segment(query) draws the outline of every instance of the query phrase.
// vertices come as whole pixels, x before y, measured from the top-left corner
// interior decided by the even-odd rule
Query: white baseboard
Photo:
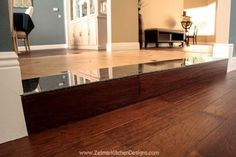
[[[1,99],[0,108],[0,144],[3,143],[20,138],[27,136],[27,131],[24,116],[22,104],[20,96],[23,92],[20,67],[19,68],[18,56],[14,53],[16,52],[0,52],[0,101]]]
[[[234,48],[234,44],[228,44],[220,43],[216,43],[215,45],[214,43],[213,52],[213,56],[216,57],[221,57],[228,58],[228,67],[227,71],[230,72],[236,70],[236,57],[233,56]]]
[[[12,52],[0,52],[0,68],[11,67],[19,67],[18,56],[17,57],[16,53]]]
[[[44,50],[55,49],[59,49],[68,48],[68,45],[66,44],[57,44],[53,45],[34,45],[30,46],[31,50]],[[20,46],[19,49],[19,51],[25,51],[25,47],[24,46]]]
[[[228,67],[227,72],[235,71],[236,69],[236,57],[230,57],[228,63]]]
[[[107,47],[106,45],[107,52],[117,51],[132,50],[138,50],[140,49],[139,44],[138,42],[127,42],[125,43],[107,43]]]
[[[234,57],[230,59],[229,58],[228,69],[227,71],[230,72],[236,70],[236,57]]]
[[[107,48],[101,45],[72,45],[74,46],[69,46],[69,49],[77,49],[92,50],[104,50]]]

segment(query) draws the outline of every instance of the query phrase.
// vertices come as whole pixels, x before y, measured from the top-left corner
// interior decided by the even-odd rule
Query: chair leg
[[[189,43],[190,39],[191,38],[187,37],[186,42],[187,46],[189,46]]]
[[[17,37],[12,37],[13,47],[13,48],[16,53],[19,53],[17,39]]]
[[[16,53],[17,51],[15,40],[15,37],[12,37],[13,49]]]
[[[23,39],[26,52],[27,53],[28,53],[27,40],[25,39]]]
[[[28,47],[28,53],[31,53],[29,41],[28,35],[26,38],[26,42]]]
[[[19,53],[18,44],[18,39],[15,29],[12,33],[12,37],[14,50],[17,54]]]

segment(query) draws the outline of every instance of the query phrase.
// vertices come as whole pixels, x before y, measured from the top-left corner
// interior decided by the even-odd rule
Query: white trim
[[[230,59],[228,65],[228,70],[226,71],[230,72],[236,70],[236,59],[234,58],[235,59]]]
[[[229,50],[229,55],[228,68],[228,72],[230,72],[236,70],[236,57],[233,56],[234,50],[234,44],[230,44],[230,47],[228,48]]]
[[[17,60],[18,58],[18,57],[15,52],[1,52],[0,55],[0,61],[3,60]]]
[[[216,43],[215,45],[214,43],[213,52],[213,57],[224,57],[229,59],[228,62],[228,67],[227,71],[230,72],[236,70],[236,57],[233,57],[234,45],[235,44],[230,44]]]
[[[0,52],[0,68],[8,67],[12,67],[19,66],[18,57],[15,52]]]
[[[231,60],[236,61],[236,57],[232,57]]]
[[[121,43],[107,43],[107,48],[106,46],[107,52],[117,51],[130,50],[139,50],[139,43],[137,42],[127,42],[123,43],[123,42]]]
[[[0,144],[3,143],[24,137],[28,135],[25,122],[22,104],[20,96],[23,92],[20,67],[19,68],[18,56],[14,53],[16,52],[0,52],[0,97],[1,101],[0,106]]]
[[[36,45],[30,46],[31,50],[42,50],[55,49],[59,49],[68,48],[68,45],[66,44],[58,44],[54,45]],[[25,47],[24,46],[20,46],[19,49],[19,51],[25,51]]]
[[[213,56],[216,57],[222,57],[231,59],[233,55],[233,49],[234,45],[232,44],[231,44],[215,43],[213,47]]]
[[[81,49],[84,50],[82,49],[93,50],[105,50],[106,48],[104,46],[100,45],[73,45],[68,47],[70,48],[68,49]]]

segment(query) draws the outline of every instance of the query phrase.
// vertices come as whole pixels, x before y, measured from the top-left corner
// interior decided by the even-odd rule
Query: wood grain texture
[[[50,92],[22,96],[22,100],[23,106],[27,127],[29,134],[33,133],[50,128],[58,126],[78,120],[81,120],[87,118],[119,108],[123,107],[129,104],[136,102],[138,98],[138,77],[133,77],[131,78],[121,79],[110,81],[101,82],[87,85],[58,90]]]
[[[234,109],[236,106],[236,101],[234,101],[235,99],[236,94],[236,90],[235,89],[231,89],[233,90],[230,90],[225,94],[216,102],[214,102],[207,107],[204,111],[208,113],[213,114],[219,116],[223,118],[229,118],[227,117],[231,116],[236,113]]]
[[[224,156],[231,157],[235,157],[236,155],[236,148],[235,150],[236,144],[236,133],[235,135],[236,129],[236,123],[235,125],[236,118],[235,114],[232,116],[224,122],[224,124],[219,127],[206,137],[206,139],[202,140],[194,147],[186,153],[186,157],[220,157]]]
[[[177,90],[169,92],[158,98],[147,100],[94,117],[61,127],[52,129],[17,140],[0,145],[0,157],[41,157],[54,156],[59,157],[70,156],[74,157],[79,156],[79,151],[84,150],[91,150],[95,149],[100,150],[140,150],[160,151],[160,157],[167,157],[235,157],[236,139],[236,113],[234,96],[236,93],[236,71],[228,74],[226,78],[212,81],[208,80],[200,83],[190,84]]]
[[[225,76],[227,68],[227,60],[223,60],[221,61],[213,62],[195,65],[187,67],[165,71],[159,73],[155,73],[145,74],[140,76],[140,91],[141,99],[146,99],[152,97],[161,95],[172,90],[175,90],[182,87],[187,85],[188,84],[193,84],[197,82],[205,81],[213,79],[217,77]]]
[[[153,134],[158,134],[179,123],[184,121],[190,117],[198,115],[202,111],[209,105],[213,105],[211,103],[216,101],[223,96],[232,89],[236,87],[236,82],[231,82],[231,81],[227,83],[221,80],[220,81],[206,82],[198,84],[191,85],[196,88],[199,86],[202,88],[196,92],[193,87],[191,93],[191,90],[186,90],[190,87],[187,86],[175,91],[168,93],[161,97],[162,99],[164,98],[167,102],[169,97],[173,97],[174,92],[176,95],[175,101],[169,101],[169,107],[151,114],[144,119],[144,118],[128,123],[115,129],[111,130],[107,132],[110,137],[117,140],[125,145],[130,147],[135,144],[138,143],[141,145],[146,145],[147,142],[144,144],[138,142],[140,141],[144,141],[153,138]],[[180,98],[178,93],[182,93],[184,95]],[[220,121],[222,120],[222,117],[219,117]],[[206,116],[207,118],[210,114]],[[194,120],[191,121],[194,122]],[[178,133],[178,131],[175,132]]]
[[[71,50],[67,49],[57,50],[48,50],[32,51],[32,53],[28,55],[23,53],[21,54],[19,59],[21,70],[22,78],[25,79],[52,75],[61,73],[63,71],[69,71],[73,73],[77,73],[81,71],[87,71],[102,68],[127,65],[144,63],[151,62],[154,60],[159,61],[181,59],[188,57],[197,56],[212,56],[212,46],[196,45],[198,46],[193,46],[181,48],[178,47],[172,48],[155,49],[135,51],[119,51],[111,53],[107,53],[106,51],[100,51],[78,50]]]
[[[138,143],[138,142],[133,145],[132,148],[136,150],[141,149],[145,149],[142,147],[147,145],[146,144],[147,142],[152,144],[158,148],[159,148],[160,153],[160,157],[169,157],[167,156],[176,157],[185,156],[186,151],[188,150],[198,143],[198,141],[202,140],[212,131],[218,126],[223,123],[224,120],[217,117],[215,117],[202,113],[197,113],[180,122],[166,129],[159,133],[155,133],[144,143]],[[201,132],[201,134],[198,133]]]
[[[227,65],[227,60],[221,60],[204,64],[200,64],[161,72],[153,72],[153,73],[113,80],[101,82],[75,87],[37,94],[22,96],[23,107],[27,126],[29,134],[55,127],[75,121],[80,120],[94,116],[120,108],[145,99],[161,95],[172,90],[176,90],[188,84],[214,79],[220,77],[225,77]]]

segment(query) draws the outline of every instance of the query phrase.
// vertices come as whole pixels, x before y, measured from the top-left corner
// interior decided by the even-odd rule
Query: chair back
[[[33,7],[31,5],[27,10],[26,8],[25,14],[28,14],[32,19],[33,13]]]

